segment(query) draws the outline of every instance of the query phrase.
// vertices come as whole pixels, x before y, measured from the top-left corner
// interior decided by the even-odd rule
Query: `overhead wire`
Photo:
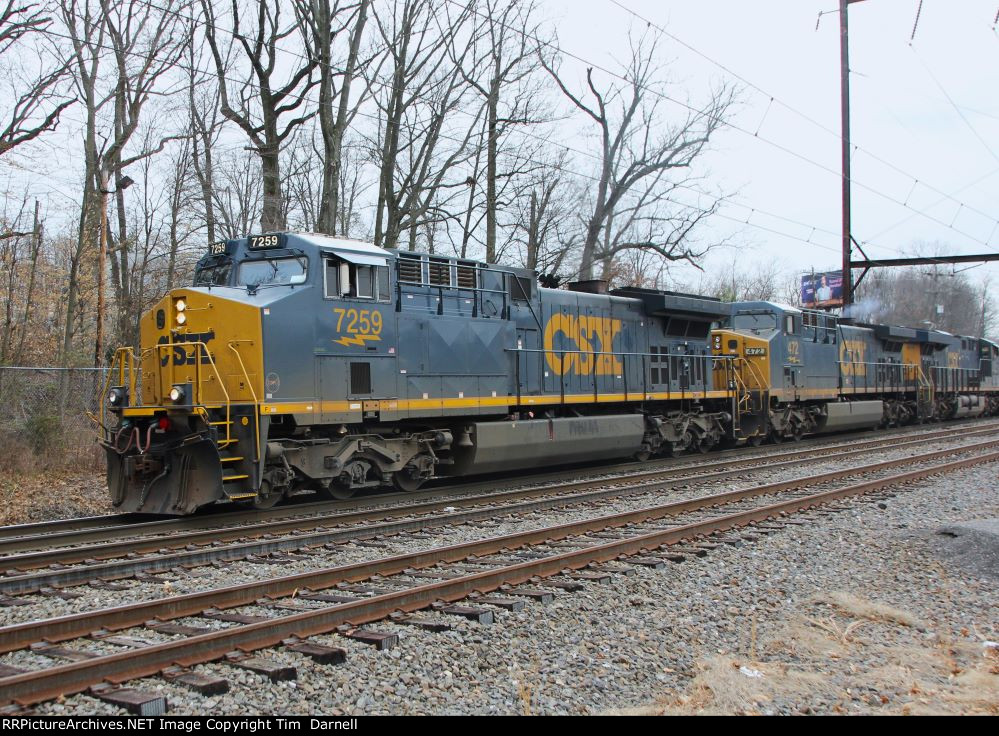
[[[745,220],[716,211],[713,213],[725,219],[788,238],[809,245],[831,251],[835,249],[824,246],[809,239],[805,239],[750,221],[753,214],[757,213],[803,227],[811,229],[811,234],[822,232],[833,236],[837,235],[832,231],[750,205],[734,202],[723,197],[714,197],[696,188],[681,184],[674,184],[675,187],[693,192],[699,196],[711,199],[710,205],[706,208],[673,199],[667,198],[670,202],[686,208],[704,213],[711,212],[710,208],[723,203],[744,208],[751,213]],[[518,134],[546,142],[572,152],[599,160],[596,155],[561,143],[556,143],[537,135],[521,130],[516,130]],[[202,21],[175,11],[171,11],[146,0],[137,0],[140,4],[184,18],[203,26]],[[598,182],[600,178],[564,167],[556,167],[564,173]],[[257,84],[223,75],[222,81],[244,84],[250,89],[259,92],[260,88]],[[178,60],[174,66],[187,72],[199,72],[204,71]],[[455,143],[463,143],[463,140],[440,132],[440,137]],[[358,111],[357,114],[375,121],[380,121],[380,117],[374,114]],[[136,52],[129,51],[125,54],[148,62],[148,57]],[[103,44],[92,44],[96,48],[115,51],[113,47]],[[288,95],[291,99],[306,100],[305,96],[295,93]],[[524,160],[539,165],[550,165],[533,159]],[[235,150],[245,146],[237,143],[226,150]],[[226,29],[218,29],[236,38],[238,35]],[[56,36],[71,40],[66,34],[52,33]],[[379,87],[391,89],[391,85],[380,83]],[[456,112],[471,116],[472,114],[462,110]],[[301,58],[306,58],[292,52],[286,52]],[[73,120],[79,124],[84,123]]]
[[[711,63],[745,84],[838,139],[842,141],[842,135],[793,106],[689,44],[645,16],[624,5],[618,0],[608,0],[613,4]],[[903,170],[899,167],[865,148],[852,143],[855,152],[859,151],[900,174],[958,204],[960,209],[973,211],[998,224],[999,219],[967,203],[955,199],[950,195]],[[969,239],[990,248],[988,243],[956,228],[942,220],[910,206],[907,201],[901,201],[852,177],[853,184],[891,201],[898,205],[911,210],[917,215],[927,218]],[[768,143],[796,157],[800,158],[841,178],[842,174],[818,162],[812,160],[776,142],[759,135],[759,130],[752,132],[730,123],[726,122],[729,127]],[[656,94],[657,90],[649,90]]]
[[[484,19],[491,20],[507,30],[520,34],[522,38],[553,49],[557,52],[575,59],[622,81],[628,81],[622,75],[564,49],[523,29],[495,19],[470,5],[460,3],[459,0],[443,0],[448,4]],[[855,185],[908,209],[960,235],[983,245],[988,245],[971,234],[962,231],[945,222],[911,206],[906,203],[856,179],[851,179]],[[747,130],[729,121],[721,120],[721,124],[758,139],[841,179],[842,173],[781,144]],[[715,64],[744,83],[766,94],[762,89],[740,75],[703,54],[650,20],[623,5],[617,0],[609,0],[616,5]],[[175,15],[203,27],[205,22],[194,17],[160,6],[150,0],[136,0],[142,5]],[[700,112],[689,104],[665,94],[659,90],[644,86],[644,90],[681,106],[695,113]],[[838,133],[779,99],[780,104],[835,136],[840,137]],[[865,149],[865,153],[908,178],[916,178]],[[966,208],[977,212],[998,223],[999,219],[962,202],[957,202]],[[306,61],[306,56],[287,49],[277,50]],[[227,29],[219,29],[235,38],[247,38]],[[923,183],[928,188],[946,197],[943,191]],[[391,84],[379,83],[382,88],[392,89]],[[299,95],[288,95],[295,99],[305,99]]]

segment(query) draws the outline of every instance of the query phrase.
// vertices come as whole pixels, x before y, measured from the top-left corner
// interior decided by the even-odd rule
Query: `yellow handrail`
[[[260,432],[260,403],[257,397],[243,360],[236,346],[237,343],[244,342],[253,342],[250,340],[236,340],[228,342],[228,347],[235,353],[241,369],[246,380],[246,384],[251,394],[255,409],[255,432],[256,438],[255,455],[255,461],[259,462],[260,458],[261,445]]]
[[[178,347],[187,348],[193,346],[198,347],[195,363],[196,370],[195,395],[192,399],[192,404],[203,418],[209,419],[204,406],[202,392],[201,359],[202,349],[218,382],[219,387],[225,397],[225,406],[226,412],[225,417],[226,437],[224,441],[226,445],[232,444],[231,431],[231,399],[214,360],[204,341],[194,341],[193,342],[171,343],[159,343],[144,350],[140,356],[144,358],[149,352],[156,351],[158,360],[161,349]]]
[[[744,363],[757,381],[759,389],[761,390],[766,387],[766,383],[762,375],[758,370],[753,363],[741,356],[738,356],[740,361]]]
[[[134,367],[136,358],[134,352],[131,347],[121,347],[116,350],[108,369],[101,389],[98,395],[97,410],[101,418],[87,411],[87,415],[99,428],[104,429],[102,419],[106,405],[107,396],[111,387],[111,380],[117,365],[118,371],[118,385],[124,385],[126,381],[126,366],[128,375],[129,396],[134,397],[136,384]]]

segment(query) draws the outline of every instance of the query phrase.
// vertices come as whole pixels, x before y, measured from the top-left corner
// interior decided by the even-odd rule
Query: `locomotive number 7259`
[[[383,320],[381,313],[377,310],[336,308],[334,312],[339,314],[336,331],[341,334],[345,332],[350,335],[378,335],[382,332]]]

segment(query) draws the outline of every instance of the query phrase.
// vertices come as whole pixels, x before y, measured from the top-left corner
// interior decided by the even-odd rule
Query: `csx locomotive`
[[[400,490],[413,490],[431,478],[573,462],[711,449],[714,445],[797,439],[806,434],[997,412],[999,347],[988,341],[906,328],[844,324],[834,316],[761,302],[728,304],[706,297],[634,288],[606,292],[598,281],[573,284],[568,290],[539,288],[533,271],[454,258],[381,249],[366,243],[314,234],[283,232],[213,243],[197,265],[193,287],[174,289],[141,318],[141,350],[119,349],[101,398],[110,418],[100,430],[113,505],[123,511],[184,515],[221,500],[266,507],[305,489],[347,498],[359,489],[391,483]]]

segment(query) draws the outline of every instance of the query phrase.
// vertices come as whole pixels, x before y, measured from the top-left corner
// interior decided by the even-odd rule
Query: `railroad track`
[[[266,511],[242,511],[181,518],[168,518],[133,515],[88,518],[0,528],[0,558],[27,551],[64,546],[79,546],[112,539],[119,540],[233,527],[249,528],[261,522],[316,518],[348,510],[369,509],[376,511],[398,501],[405,505],[438,498],[450,498],[463,493],[486,496],[498,490],[495,480],[408,493],[386,494],[359,500],[308,503]],[[781,461],[809,457],[821,459],[844,449],[867,449],[910,445],[920,441],[988,433],[999,428],[999,421],[989,423],[895,435],[864,441],[850,441],[813,448],[788,450],[740,456],[730,460],[678,462],[630,463],[588,469],[601,478],[617,474],[623,478],[644,476],[663,472],[680,473],[695,468],[701,470],[745,466],[752,467],[771,460]],[[551,481],[564,486],[567,474],[579,473],[579,469],[531,475],[518,479],[516,490]],[[906,440],[913,433],[917,438]],[[111,523],[122,518],[122,523]]]
[[[439,497],[492,491],[501,488],[564,480],[568,476],[654,471],[665,468],[672,470],[704,466],[702,455],[686,455],[676,458],[568,468],[552,472],[525,474],[503,479],[491,478],[471,483],[452,484],[443,479],[435,486],[413,493],[378,493],[342,501],[301,501],[269,510],[229,510],[225,506],[213,507],[211,512],[192,517],[170,518],[139,514],[124,514],[66,519],[0,527],[0,556],[62,544],[72,545],[125,535],[167,534],[179,530],[204,529],[254,523],[259,521],[297,518],[340,510],[370,508]],[[710,457],[735,457],[749,464],[772,458],[802,457],[846,447],[873,447],[890,444],[913,435],[927,439],[950,436],[955,431],[977,432],[999,427],[999,422],[986,420],[964,420],[950,423],[948,427],[927,430],[925,426],[905,428],[867,440],[846,440],[842,438],[870,436],[868,431],[806,438],[788,450],[785,444],[755,450],[740,448],[712,452]]]
[[[895,460],[713,494],[405,554],[201,592],[0,628],[0,652],[30,652],[35,669],[4,665],[0,672],[0,702],[22,707],[96,687],[91,693],[122,705],[153,702],[139,691],[114,689],[127,680],[158,675],[203,692],[220,692],[229,685],[222,679],[190,671],[194,664],[219,660],[278,678],[293,676],[285,667],[252,652],[280,645],[321,662],[342,661],[343,651],[309,638],[335,632],[371,641],[383,641],[377,633],[356,628],[389,617],[402,624],[434,625],[413,615],[425,608],[485,620],[496,609],[510,609],[552,594],[552,590],[571,590],[641,566],[658,567],[689,554],[702,554],[719,544],[754,539],[798,522],[790,516],[815,509],[831,512],[841,511],[840,500],[873,495],[934,475],[999,460],[999,439]],[[925,467],[836,486],[845,476],[877,473],[923,462]],[[969,457],[938,462],[958,452],[971,453]]]
[[[848,444],[818,456],[806,449],[784,454],[778,463],[771,457],[763,458],[766,464],[753,466],[744,458],[707,463],[695,468],[662,469],[491,493],[463,498],[450,497],[394,507],[261,522],[244,526],[185,531],[187,519],[158,522],[157,535],[167,530],[169,537],[156,536],[121,540],[115,530],[91,530],[86,537],[109,540],[86,543],[81,538],[74,546],[12,554],[0,559],[0,595],[7,596],[41,591],[72,598],[79,594],[54,589],[96,581],[105,586],[113,580],[191,567],[289,552],[308,554],[308,548],[351,541],[361,541],[490,519],[499,516],[596,503],[658,491],[669,481],[689,485],[714,482],[742,476],[753,470],[784,470],[816,462],[853,458],[886,446],[896,449],[924,444],[928,439],[957,439],[995,433],[996,427],[966,427],[925,434],[902,442],[895,438]],[[991,447],[995,441],[943,450],[946,455]],[[910,457],[888,462],[887,468],[911,463]],[[0,598],[0,604],[16,605],[17,599]],[[861,471],[849,469],[838,472],[841,477]]]

